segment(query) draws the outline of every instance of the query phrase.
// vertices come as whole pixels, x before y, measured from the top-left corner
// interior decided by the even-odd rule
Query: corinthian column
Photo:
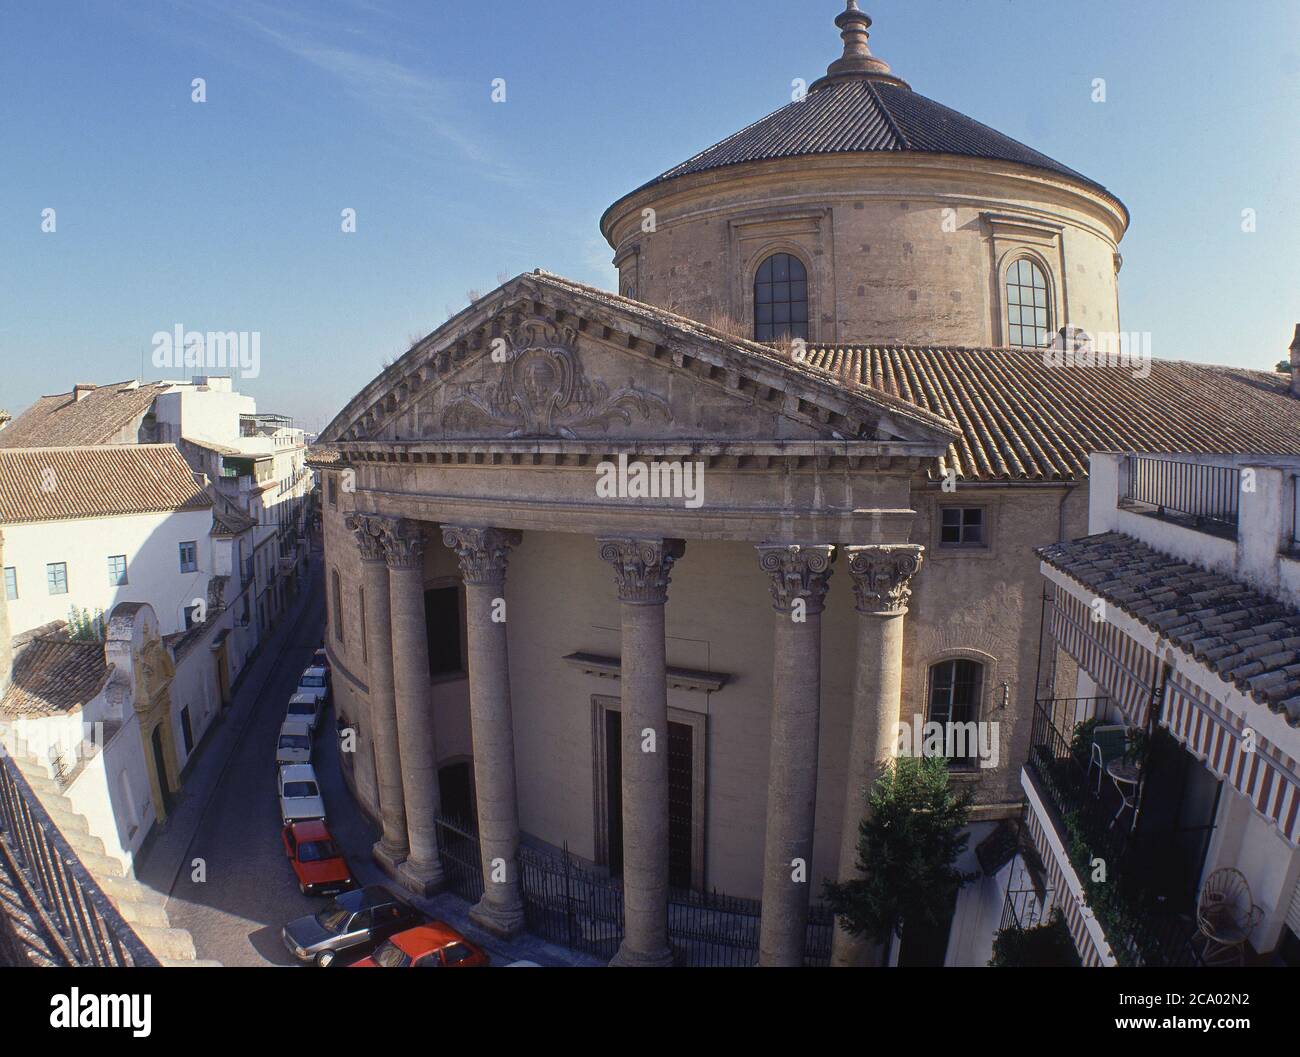
[[[821,617],[835,553],[831,545],[759,545],[760,565],[769,575],[771,595],[776,612],[773,657],[773,696],[760,933],[759,965],[768,966],[799,966],[803,965],[811,877],[817,781],[820,693]]]
[[[484,887],[483,898],[469,913],[471,920],[493,933],[506,938],[520,932],[525,920],[520,887],[518,857],[519,830],[505,607],[505,579],[510,548],[519,544],[522,535],[517,531],[443,525],[443,542],[458,555],[466,593],[468,667],[477,813]]]
[[[621,779],[623,810],[623,864],[624,940],[611,964],[626,966],[665,966],[673,964],[667,933],[667,910],[669,875],[668,814],[668,745],[665,637],[665,607],[672,566],[684,553],[684,541],[660,539],[602,538],[598,541],[600,558],[613,564],[622,613],[621,684]]]
[[[922,565],[923,548],[911,544],[846,547],[858,615],[858,636],[848,766],[837,878],[841,883],[859,875],[856,863],[860,822],[866,810],[866,796],[879,775],[882,765],[895,754],[900,717],[904,620],[911,591],[908,583]],[[853,966],[879,963],[877,945],[867,937],[853,936],[837,926],[833,936],[832,965]]]
[[[409,847],[409,855],[399,869],[398,880],[409,889],[424,896],[441,886],[443,875],[438,849],[435,819],[440,809],[436,748],[430,684],[423,578],[424,539],[419,522],[401,519],[386,536],[386,552],[389,569],[394,689]]]
[[[381,839],[374,845],[373,856],[393,875],[408,853],[407,823],[403,788],[394,686],[389,573],[385,540],[396,524],[391,519],[367,514],[348,515],[346,525],[356,536],[362,563],[362,579],[366,609],[365,631],[368,666],[369,707],[364,728],[373,746],[374,778],[383,831]],[[358,757],[366,755],[358,744]]]

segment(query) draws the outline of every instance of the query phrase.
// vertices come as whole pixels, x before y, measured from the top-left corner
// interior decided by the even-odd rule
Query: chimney
[[[75,384],[73,390],[74,400],[79,402],[82,399],[89,393],[97,388],[96,384],[86,383]]]
[[[1293,396],[1300,398],[1300,323],[1297,323],[1294,337],[1289,349],[1289,356],[1291,368],[1291,376],[1290,391]]]

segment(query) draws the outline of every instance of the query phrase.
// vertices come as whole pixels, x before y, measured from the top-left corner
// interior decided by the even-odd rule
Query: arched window
[[[1012,262],[1007,272],[1006,291],[1008,330],[1008,346],[1036,348],[1045,344],[1052,331],[1051,311],[1046,276],[1037,264],[1025,257]]]
[[[974,724],[979,721],[980,703],[984,677],[984,666],[978,662],[966,659],[952,659],[933,665],[930,670],[929,708],[928,721],[943,724],[945,735],[945,752],[954,768],[971,768],[977,765],[979,741]]]
[[[767,258],[758,269],[754,287],[755,341],[774,341],[786,338],[809,338],[807,270],[799,259],[788,253],[777,253]]]

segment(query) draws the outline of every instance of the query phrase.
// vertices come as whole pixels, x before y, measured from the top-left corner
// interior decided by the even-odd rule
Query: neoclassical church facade
[[[1041,585],[1034,548],[1086,534],[1089,451],[1231,451],[1246,443],[1300,452],[1295,400],[1276,377],[1157,360],[1143,379],[1108,365],[1051,366],[1038,346],[1064,328],[1118,332],[1119,244],[1130,219],[1121,201],[1094,181],[917,93],[868,48],[869,18],[852,3],[837,19],[844,52],[800,99],[618,200],[601,220],[621,280],[616,294],[539,271],[513,278],[432,332],[358,394],[325,430],[312,461],[322,473],[329,646],[339,715],[359,733],[348,776],[359,801],[383,829],[374,854],[403,884],[425,892],[441,883],[436,817],[473,817],[481,840],[486,894],[472,916],[501,934],[520,929],[519,842],[561,846],[623,880],[624,936],[617,963],[654,965],[671,961],[666,925],[668,891],[681,887],[762,899],[760,962],[802,964],[806,916],[825,879],[851,877],[864,791],[912,718],[986,724],[992,752],[952,760],[954,781],[974,791],[976,826],[1019,816],[1019,783],[1038,680]],[[866,949],[839,932],[835,962],[861,963]],[[1225,398],[1234,414],[1209,417],[1187,397]]]

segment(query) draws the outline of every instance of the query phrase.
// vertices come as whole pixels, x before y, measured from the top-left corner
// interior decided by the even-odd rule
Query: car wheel
[[[317,955],[315,959],[316,966],[323,968],[331,966],[336,958],[336,953],[328,950]]]

